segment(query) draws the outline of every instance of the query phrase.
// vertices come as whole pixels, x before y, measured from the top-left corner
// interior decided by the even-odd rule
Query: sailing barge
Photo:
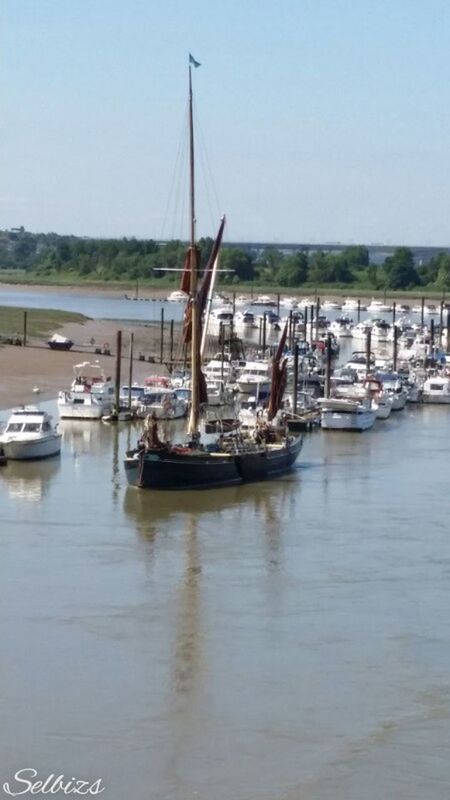
[[[189,66],[190,216],[190,245],[187,251],[180,289],[189,295],[185,313],[184,342],[190,345],[192,371],[191,382],[191,409],[187,432],[187,443],[174,445],[159,439],[156,418],[148,418],[144,434],[135,449],[127,452],[124,465],[128,482],[139,487],[158,489],[193,489],[226,486],[274,478],[290,469],[296,461],[302,446],[302,436],[289,434],[287,430],[280,431],[269,423],[257,424],[252,435],[242,435],[239,431],[216,437],[212,443],[201,440],[199,428],[201,404],[206,401],[206,382],[201,370],[202,317],[221,245],[225,219],[223,217],[200,287],[198,283],[199,252],[195,238],[194,146],[193,127],[192,74]],[[286,327],[272,365],[272,377],[268,419],[272,420],[280,407],[286,380],[286,361],[282,359],[287,333]]]

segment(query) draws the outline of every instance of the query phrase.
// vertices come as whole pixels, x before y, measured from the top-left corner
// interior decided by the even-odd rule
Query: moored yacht
[[[367,311],[370,313],[388,313],[392,311],[392,306],[386,302],[372,298],[371,303],[367,307]]]
[[[342,305],[342,312],[356,311],[358,310],[363,311],[367,310],[367,307],[355,298],[347,298]]]
[[[444,375],[434,375],[427,378],[424,383],[422,397],[424,403],[441,404],[450,404],[450,376]]]
[[[376,414],[368,401],[361,401],[342,398],[320,398],[318,401],[321,411],[321,428],[329,430],[356,431],[363,431],[372,427],[374,423]]]
[[[92,363],[85,361],[74,366],[74,377],[70,389],[66,391],[60,391],[58,395],[58,406],[60,419],[100,419],[111,412],[114,399],[114,385],[110,377],[106,377],[103,369],[98,362]]]
[[[261,396],[269,394],[271,379],[270,367],[267,361],[248,361],[238,377],[237,382],[237,390],[242,393]]]

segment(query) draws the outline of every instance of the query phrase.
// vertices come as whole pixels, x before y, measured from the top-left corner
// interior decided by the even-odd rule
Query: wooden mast
[[[199,419],[199,390],[200,372],[199,353],[200,349],[199,334],[199,316],[197,292],[198,253],[195,243],[195,192],[194,149],[193,110],[193,100],[191,67],[189,64],[189,131],[190,153],[190,252],[189,260],[190,264],[190,293],[192,333],[191,338],[191,408],[188,426],[188,433],[193,436],[198,435]]]

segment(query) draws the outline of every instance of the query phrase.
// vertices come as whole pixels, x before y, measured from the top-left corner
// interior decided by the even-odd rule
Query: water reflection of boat
[[[73,455],[79,455],[85,453],[91,454],[95,451],[96,456],[109,454],[111,443],[111,430],[109,426],[105,425],[85,425],[83,421],[75,420],[62,420],[59,425],[59,429],[62,434],[64,444],[68,447]]]
[[[153,532],[158,525],[169,520],[175,516],[197,514],[201,513],[203,522],[208,514],[214,515],[212,526],[220,527],[220,522],[216,516],[222,512],[229,512],[248,517],[253,511],[257,511],[267,502],[271,507],[290,498],[297,491],[299,483],[296,476],[291,474],[266,483],[236,485],[206,492],[200,490],[188,492],[181,490],[164,493],[157,490],[149,490],[145,492],[136,492],[131,487],[127,487],[124,498],[124,512],[135,524],[140,533],[147,535],[150,528]]]
[[[9,496],[13,499],[18,500],[24,500],[30,502],[39,502],[48,490],[52,480],[60,470],[61,464],[59,457],[38,462],[32,461],[23,462],[15,461],[10,461],[6,467],[1,471],[1,479],[6,485]]]

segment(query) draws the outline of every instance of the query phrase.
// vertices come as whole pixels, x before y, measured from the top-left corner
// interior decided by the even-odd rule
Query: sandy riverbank
[[[5,409],[17,405],[35,403],[38,399],[45,400],[55,398],[59,390],[69,388],[72,378],[74,364],[87,360],[91,361],[98,360],[108,375],[115,376],[116,335],[118,329],[122,330],[122,351],[121,372],[123,385],[128,382],[129,370],[129,351],[130,333],[134,332],[133,380],[139,381],[150,375],[157,374],[169,374],[164,364],[147,362],[148,357],[154,357],[157,363],[160,359],[160,325],[148,326],[138,325],[125,327],[116,322],[89,320],[83,324],[71,323],[61,328],[60,333],[72,339],[75,343],[73,349],[67,352],[51,351],[43,340],[31,339],[27,347],[4,345],[0,347],[0,409]],[[95,354],[97,348],[104,350],[107,345],[111,351],[111,356]],[[169,359],[169,342],[167,333],[163,358]],[[141,352],[145,357],[145,361],[138,360]],[[178,356],[178,351],[175,345],[173,355]],[[34,393],[33,388],[39,388],[39,393]]]

